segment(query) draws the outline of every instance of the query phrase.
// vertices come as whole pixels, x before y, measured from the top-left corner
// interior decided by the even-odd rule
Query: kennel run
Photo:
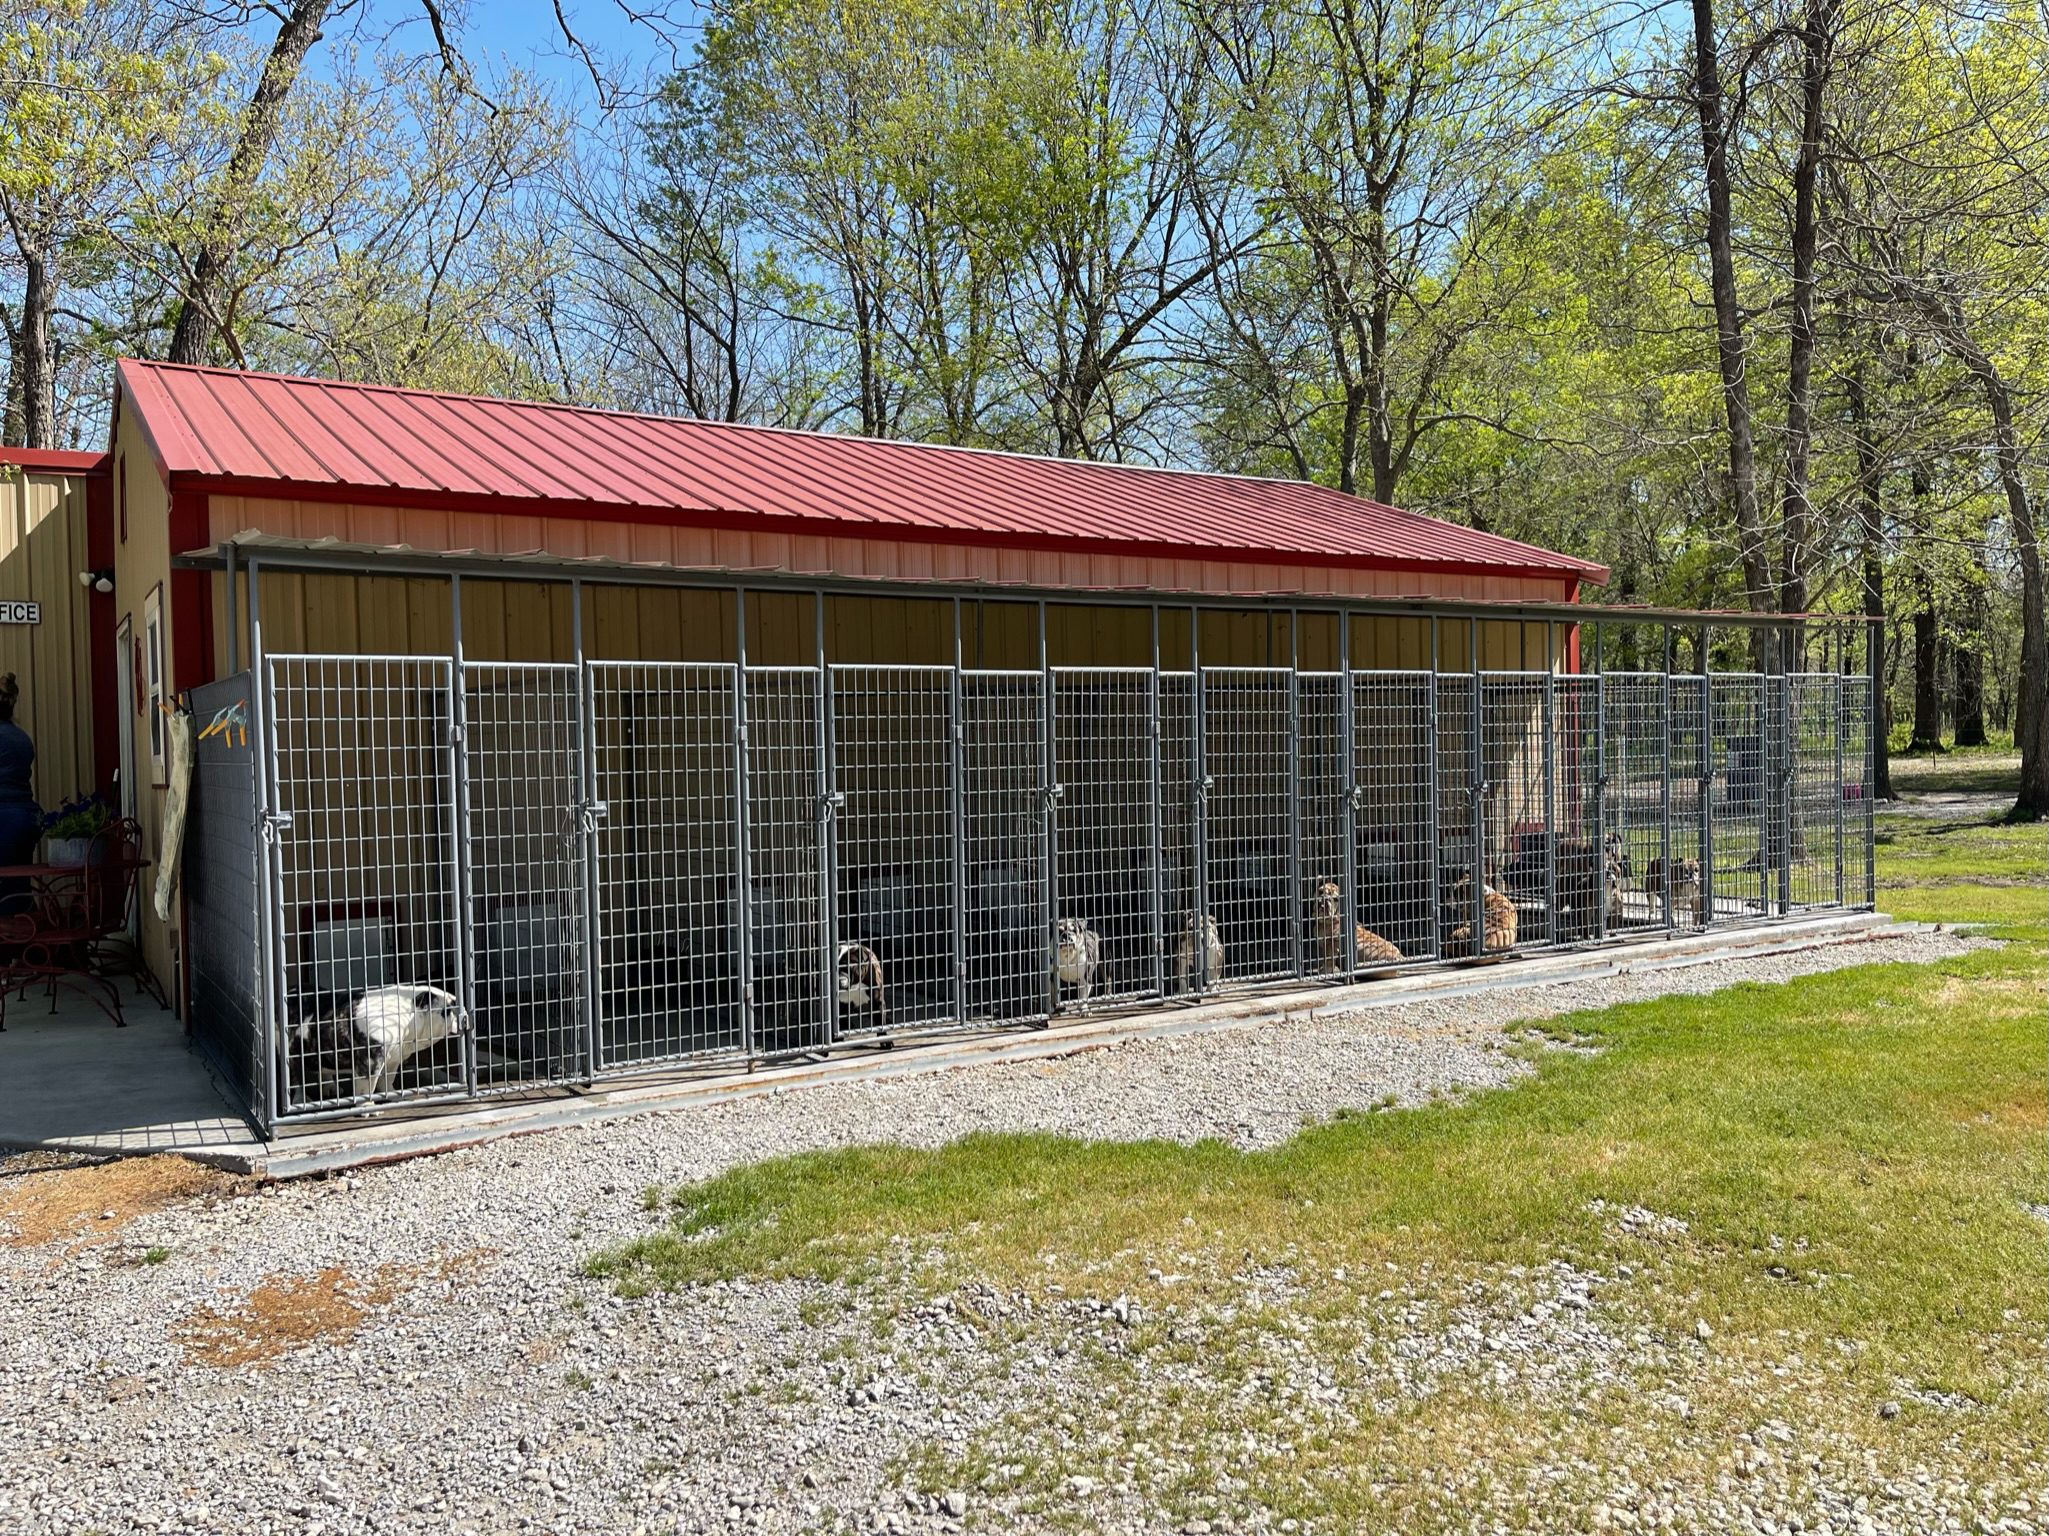
[[[278,583],[357,578],[370,555],[268,543],[216,551],[248,611],[227,621],[250,645],[221,679],[190,690],[198,740],[185,883],[195,1033],[262,1125],[882,1044],[933,1032],[1032,1025],[1081,1010],[1163,1004],[1261,984],[1347,981],[1404,967],[1760,922],[1872,904],[1871,699],[1862,624],[1527,604],[1247,603],[781,582],[727,588],[678,574],[383,556],[395,600],[441,603],[446,655],[268,651],[265,597]],[[669,605],[719,617],[704,660],[649,661],[589,655],[608,626],[593,609]],[[465,604],[523,598],[563,660],[477,660],[465,654]],[[850,613],[894,603],[898,649],[941,659],[844,662]],[[1515,636],[1517,667],[1486,667],[1489,629]]]

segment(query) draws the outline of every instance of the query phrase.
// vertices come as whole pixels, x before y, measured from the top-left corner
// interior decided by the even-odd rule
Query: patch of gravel
[[[1157,1295],[1044,1302],[977,1289],[914,1306],[887,1294],[802,1283],[721,1283],[629,1302],[577,1270],[592,1250],[650,1229],[640,1193],[783,1152],[887,1140],[933,1146],[977,1129],[1271,1145],[1331,1113],[1490,1088],[1528,1070],[1509,1049],[1509,1026],[1583,1008],[1887,961],[1936,961],[1974,946],[1952,933],[1915,933],[1870,942],[1554,985],[1092,1050],[1072,1057],[831,1086],[504,1142],[344,1177],[218,1193],[141,1214],[104,1240],[0,1249],[0,1532],[30,1536],[71,1531],[598,1532],[1028,1529],[1317,1529],[1250,1505],[1244,1462],[1219,1463],[1201,1500],[1184,1487],[1201,1450],[1151,1445],[1155,1476],[1091,1451],[1106,1402],[1153,1403],[1152,1372],[1180,1370],[1199,1387],[1207,1334],[1234,1337],[1288,1294],[1286,1276],[1239,1275],[1240,1303],[1179,1309],[1172,1275],[1154,1276]],[[1550,1267],[1445,1314],[1410,1296],[1400,1276],[1360,1298],[1369,1324],[1342,1378],[1280,1326],[1264,1387],[1218,1375],[1271,1442],[1482,1374],[1544,1394],[1578,1371],[1605,1373],[1705,1342],[1616,1339],[1588,1310],[1610,1278]],[[1988,1508],[1977,1494],[1933,1485],[1867,1511],[1845,1504],[1834,1530],[1923,1529]],[[1748,1512],[1821,1507],[1747,1481],[1729,1505],[1728,1528],[1779,1530]],[[1631,1208],[1612,1219],[1646,1244],[1670,1237],[1663,1217]],[[1136,1397],[1104,1397],[1105,1361],[1135,1371]],[[2041,1530],[2031,1511],[1999,1510],[2013,1532]],[[66,1177],[62,1170],[13,1173],[7,1182]],[[984,1452],[1009,1441],[1018,1457],[989,1463]]]

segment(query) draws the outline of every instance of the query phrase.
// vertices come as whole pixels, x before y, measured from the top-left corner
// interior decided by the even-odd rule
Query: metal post
[[[1788,629],[1780,629],[1779,633],[1779,710],[1778,729],[1776,733],[1778,799],[1777,804],[1778,857],[1776,863],[1778,894],[1778,914],[1783,917],[1791,913],[1791,894],[1793,757],[1794,739],[1792,713],[1793,633]]]
[[[1340,637],[1340,681],[1339,748],[1342,792],[1340,800],[1342,847],[1343,915],[1340,920],[1338,938],[1344,977],[1349,981],[1356,970],[1357,942],[1351,937],[1359,912],[1357,885],[1357,819],[1359,787],[1357,781],[1355,687],[1351,664],[1351,614],[1341,610],[1337,615]],[[1433,868],[1436,860],[1434,837],[1430,855]]]
[[[470,823],[469,769],[466,739],[466,687],[460,573],[450,576],[451,650],[451,689],[449,759],[455,802],[453,817],[457,911],[456,931],[457,993],[466,1014],[474,1018],[476,1004]],[[464,1031],[462,1054],[465,1092],[473,1098],[477,1089],[476,1030]]]
[[[747,701],[747,595],[745,589],[735,589],[736,613],[736,657],[733,692],[733,770],[735,777],[735,842],[737,873],[736,918],[739,930],[737,948],[742,1054],[750,1060],[754,1059],[757,1033],[754,963],[755,938],[752,914],[750,822],[751,812],[747,769],[749,744]]]
[[[1161,656],[1160,651],[1160,610],[1156,603],[1149,608],[1152,663],[1149,690],[1149,747],[1147,767],[1152,834],[1148,857],[1151,885],[1150,926],[1154,992],[1163,998],[1166,990],[1166,945],[1164,903],[1164,831],[1161,798],[1160,748],[1162,739],[1160,697]]]
[[[817,700],[816,705],[817,762],[821,956],[825,1035],[827,1045],[837,1042],[838,987],[837,968],[839,922],[837,880],[837,809],[842,800],[836,786],[836,757],[833,742],[832,676],[827,664],[825,592],[821,588],[814,593],[814,632]]]
[[[1209,913],[1207,843],[1207,803],[1211,784],[1206,772],[1206,715],[1200,655],[1200,608],[1190,607],[1191,669],[1191,782],[1194,792],[1192,839],[1193,908],[1186,937],[1192,948],[1193,974],[1198,995],[1208,990],[1207,918]]]
[[[1472,956],[1477,959],[1486,952],[1485,937],[1486,842],[1484,825],[1488,784],[1485,765],[1484,712],[1480,620],[1476,617],[1469,620],[1470,721],[1472,740],[1469,776],[1472,807],[1471,826],[1473,845],[1471,852],[1471,907],[1468,915],[1471,926]]]
[[[1290,631],[1288,755],[1288,851],[1289,869],[1291,950],[1293,974],[1299,977],[1304,973],[1302,908],[1303,896],[1300,801],[1301,796],[1300,745],[1299,610],[1291,608],[1288,612]]]
[[[1043,701],[1041,741],[1042,834],[1046,897],[1044,934],[1046,945],[1044,960],[1047,988],[1047,1015],[1049,1020],[1059,1012],[1058,940],[1060,897],[1057,832],[1057,807],[1064,790],[1056,780],[1057,769],[1056,746],[1055,694],[1047,634],[1047,604],[1041,598],[1036,605],[1038,653]]]
[[[1664,924],[1669,934],[1674,929],[1672,821],[1673,736],[1672,719],[1674,694],[1672,669],[1674,664],[1672,629],[1668,623],[1663,630],[1664,641],[1660,676],[1662,748],[1660,761],[1661,795],[1659,867]]]
[[[595,1076],[601,1064],[600,1040],[602,997],[601,932],[598,825],[607,808],[597,797],[594,684],[585,653],[583,621],[583,590],[581,578],[570,579],[573,643],[579,723],[579,772],[576,835],[583,899],[582,963],[579,968],[581,1014],[585,1041],[587,1079]]]
[[[1440,783],[1441,729],[1439,714],[1438,678],[1441,664],[1439,618],[1433,613],[1430,618],[1430,658],[1426,689],[1428,757],[1428,850],[1429,914],[1431,953],[1433,959],[1443,956],[1443,916],[1442,861],[1443,837]],[[1348,639],[1351,617],[1348,612],[1345,618]]]
[[[1555,743],[1557,719],[1556,712],[1555,678],[1547,665],[1542,694],[1543,724],[1542,754],[1544,779],[1543,792],[1546,832],[1546,942],[1553,944],[1559,942],[1557,907],[1557,851],[1559,839],[1555,787],[1557,757]]]
[[[236,556],[236,545],[230,540],[223,549],[225,593],[226,661],[226,674],[231,675],[239,670],[240,637],[239,633]],[[126,659],[117,658],[117,665],[127,665]]]
[[[1834,905],[1838,908],[1845,906],[1846,888],[1846,828],[1844,804],[1845,738],[1847,723],[1847,692],[1851,679],[1848,670],[1847,651],[1839,631],[1831,690],[1834,702],[1832,712],[1834,850],[1833,867]]]
[[[1876,908],[1875,858],[1875,793],[1878,776],[1879,753],[1890,749],[1879,733],[1883,719],[1879,706],[1884,651],[1883,618],[1875,617],[1866,621],[1865,634],[1867,679],[1866,754],[1863,801],[1864,811],[1864,849],[1865,881],[1861,906]]]
[[[1709,627],[1702,625],[1700,646],[1701,692],[1701,752],[1699,926],[1710,927],[1715,923],[1713,832],[1714,732],[1714,700],[1711,669],[1711,649]]]
[[[248,565],[250,652],[249,710],[253,757],[252,812],[255,819],[257,940],[258,1080],[252,1083],[252,1108],[264,1139],[272,1137],[279,1109],[279,1044],[283,1023],[282,974],[282,880],[277,840],[289,819],[276,813],[274,724],[269,677],[262,646],[259,560],[252,555]]]
[[[1597,868],[1595,926],[1597,942],[1607,939],[1606,915],[1609,901],[1609,861],[1606,854],[1608,836],[1606,815],[1607,771],[1605,692],[1606,688],[1601,626],[1597,620],[1591,625],[1595,688],[1592,739],[1594,758],[1593,788],[1594,792],[1594,838],[1591,852]]]
[[[960,598],[952,601],[953,645],[952,671],[950,675],[951,757],[950,809],[952,825],[954,911],[951,956],[954,980],[956,1021],[965,1023],[968,1015],[965,938],[967,915],[967,839],[964,809],[965,779],[964,681]]]

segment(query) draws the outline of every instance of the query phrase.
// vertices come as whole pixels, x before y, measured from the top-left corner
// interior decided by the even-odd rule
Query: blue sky
[[[457,23],[463,49],[481,75],[507,64],[533,73],[559,91],[566,101],[578,107],[595,105],[597,98],[587,68],[564,40],[553,0],[471,0],[467,15]],[[695,44],[701,7],[689,0],[562,0],[561,11],[581,42],[600,58],[608,78],[630,81],[669,70]],[[369,0],[358,26],[366,40],[394,32],[404,48],[424,51],[433,45],[419,0]],[[660,24],[635,22],[628,13],[663,12]],[[328,51],[323,46],[308,63],[317,71],[323,69]],[[268,46],[268,36],[257,36],[258,47]]]

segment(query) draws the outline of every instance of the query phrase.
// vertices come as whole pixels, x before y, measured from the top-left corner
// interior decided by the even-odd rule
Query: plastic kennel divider
[[[187,872],[197,1032],[265,1124],[690,1066],[777,1058],[937,1030],[1041,1023],[1056,1013],[1195,997],[1222,987],[1379,974],[1395,966],[1750,921],[1871,901],[1871,681],[1844,675],[1354,669],[1342,627],[1338,667],[974,667],[612,661],[517,663],[390,655],[273,655],[192,695],[199,712],[248,724],[201,734],[194,785],[195,851]]]

